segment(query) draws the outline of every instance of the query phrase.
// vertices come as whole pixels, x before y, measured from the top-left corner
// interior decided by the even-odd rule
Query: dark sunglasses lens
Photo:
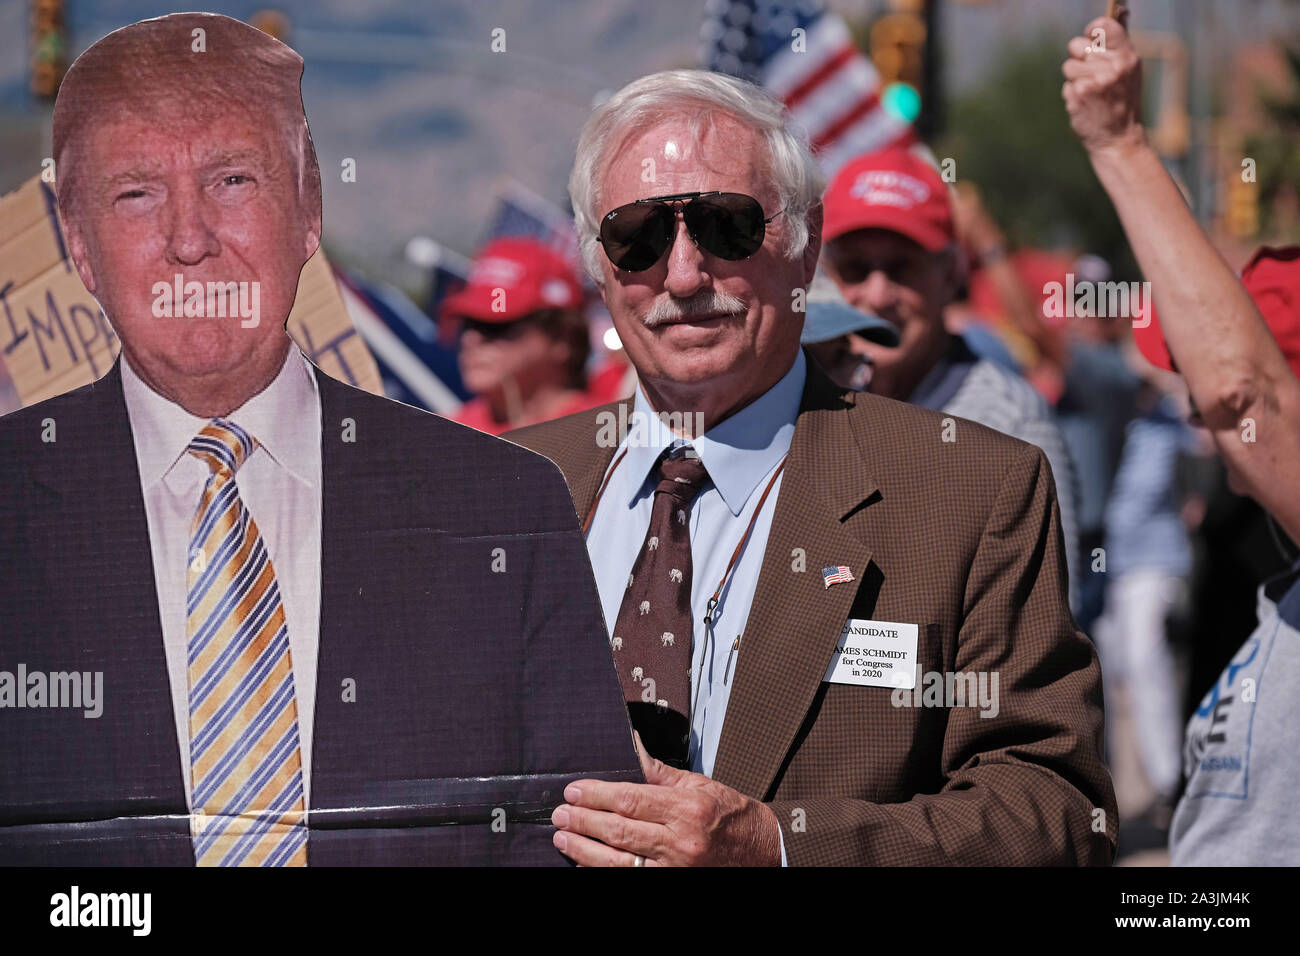
[[[670,246],[675,215],[671,208],[662,204],[632,203],[617,208],[605,216],[600,227],[601,242],[610,261],[618,268],[634,272],[643,271],[653,266]]]
[[[708,252],[725,260],[734,261],[743,260],[754,254],[762,245],[765,234],[765,226],[762,206],[753,198],[742,194],[724,193],[716,196],[703,197],[687,204],[683,212],[688,228],[698,245]]]
[[[485,322],[465,318],[461,320],[460,334],[473,330],[485,341],[493,341],[513,339],[522,331],[524,324],[519,321],[500,323]]]

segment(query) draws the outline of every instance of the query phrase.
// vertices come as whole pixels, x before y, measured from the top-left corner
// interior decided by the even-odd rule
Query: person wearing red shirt
[[[496,436],[508,430],[580,411],[597,403],[588,396],[585,366],[590,353],[589,327],[582,311],[583,295],[572,267],[556,252],[534,239],[512,237],[493,240],[483,249],[470,274],[467,286],[443,304],[442,317],[459,323],[460,346],[459,361],[463,382],[476,395],[450,418]]]

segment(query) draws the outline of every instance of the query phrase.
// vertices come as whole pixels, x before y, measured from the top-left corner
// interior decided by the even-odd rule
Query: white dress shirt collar
[[[788,451],[806,380],[806,361],[800,349],[787,373],[763,395],[693,440],[684,440],[663,427],[642,427],[628,433],[624,440],[628,455],[624,467],[645,479],[665,448],[688,443],[693,446],[724,502],[734,516],[739,516],[760,482]],[[658,422],[658,417],[639,385],[635,393],[633,422]],[[644,479],[637,487],[628,505],[647,490]],[[639,440],[629,441],[636,434]]]
[[[317,430],[301,428],[298,419],[303,408],[313,407],[318,400],[316,380],[305,357],[293,343],[278,374],[269,385],[225,418],[244,428],[276,463],[306,485],[314,485],[319,470],[311,465],[320,458],[320,435]],[[196,416],[155,392],[138,376],[123,353],[121,363],[123,389],[134,436],[143,489],[167,478],[193,438],[210,420]]]

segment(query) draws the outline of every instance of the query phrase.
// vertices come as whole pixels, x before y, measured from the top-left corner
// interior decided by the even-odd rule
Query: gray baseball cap
[[[858,310],[846,301],[833,280],[819,269],[807,290],[805,322],[801,338],[801,344],[812,344],[826,341],[854,332],[874,343],[888,347],[898,347],[900,334],[893,324],[875,315]]]

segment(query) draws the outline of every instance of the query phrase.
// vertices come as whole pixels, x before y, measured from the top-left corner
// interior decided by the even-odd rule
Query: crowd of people
[[[531,239],[497,239],[479,253],[465,288],[442,304],[473,399],[452,422],[329,380],[283,334],[299,273],[322,237],[320,174],[301,104],[302,59],[277,41],[225,16],[177,14],[132,25],[97,42],[68,71],[53,118],[58,201],[72,263],[120,335],[122,356],[98,382],[0,418],[0,651],[26,674],[99,674],[108,692],[94,721],[0,673],[0,863],[232,865],[483,862],[603,865],[1110,865],[1135,820],[1167,833],[1173,863],[1287,864],[1300,860],[1300,823],[1287,811],[1300,651],[1300,501],[1288,484],[1300,464],[1300,332],[1296,250],[1262,250],[1239,279],[1201,231],[1142,131],[1140,63],[1121,22],[1101,17],[1069,45],[1063,96],[1071,123],[1120,217],[1155,302],[1118,316],[1085,306],[1061,319],[968,184],[954,190],[922,146],[858,156],[828,179],[781,102],[751,83],[704,70],[668,70],[636,79],[597,106],[580,134],[569,184],[578,240],[573,262]],[[254,330],[229,321],[157,322],[147,308],[153,279],[183,271],[262,283],[265,316]],[[605,306],[632,382],[602,372],[593,383],[581,267]],[[1118,700],[1125,699],[1148,796],[1130,797],[1115,762]],[[1217,460],[1273,550],[1231,576],[1249,515],[1215,483]],[[1069,286],[1105,279],[1105,265],[1085,256],[1067,265]],[[213,52],[193,53],[191,31],[205,32]]]
[[[1062,316],[1046,307],[1051,282],[1105,289],[1111,267],[1096,256],[1011,250],[973,183],[948,184],[929,149],[917,145],[861,155],[840,169],[823,194],[822,248],[817,275],[808,286],[801,341],[808,354],[839,387],[877,394],[979,423],[1037,446],[1046,454],[1055,483],[1075,620],[1098,647],[1106,694],[1110,752],[1124,822],[1140,849],[1168,839],[1174,808],[1207,749],[1206,719],[1233,688],[1219,683],[1254,622],[1257,584],[1289,569],[1299,552],[1219,461],[1211,432],[1171,357],[1152,301],[1134,297],[1119,314],[1106,314],[1104,294]],[[1071,115],[1103,178],[1118,140],[1133,149],[1124,161],[1151,164],[1137,126],[1138,63],[1125,35],[1109,24],[1115,47],[1074,42],[1065,70]],[[1295,371],[1300,374],[1300,249],[1264,249],[1242,272],[1241,282]],[[456,418],[496,434],[567,413],[502,415],[483,422],[479,399]],[[498,362],[490,396],[498,411],[502,389],[527,390],[528,372],[509,385],[511,362]],[[493,245],[485,249],[469,285],[499,285]],[[1135,249],[1170,239],[1130,213]],[[620,397],[607,391],[578,397],[572,413]],[[1148,274],[1162,302],[1175,278],[1157,268]],[[1116,182],[1104,179],[1121,212],[1132,199]],[[467,334],[463,368],[473,368],[480,342]],[[1288,859],[1256,849],[1235,856],[1243,862]],[[1187,792],[1186,821],[1206,790],[1203,781]],[[442,311],[450,317],[478,318],[455,298]],[[1217,260],[1206,239],[1195,251],[1200,259]],[[1132,750],[1137,762],[1112,759],[1123,747]],[[1227,282],[1222,267],[1209,270],[1220,287]],[[540,269],[523,282],[541,282],[547,273]],[[1216,862],[1208,849],[1192,859]],[[1187,309],[1181,296],[1165,307]],[[1143,249],[1144,269],[1156,253]],[[1196,344],[1213,354],[1213,339]],[[1177,205],[1167,188],[1160,198]]]

